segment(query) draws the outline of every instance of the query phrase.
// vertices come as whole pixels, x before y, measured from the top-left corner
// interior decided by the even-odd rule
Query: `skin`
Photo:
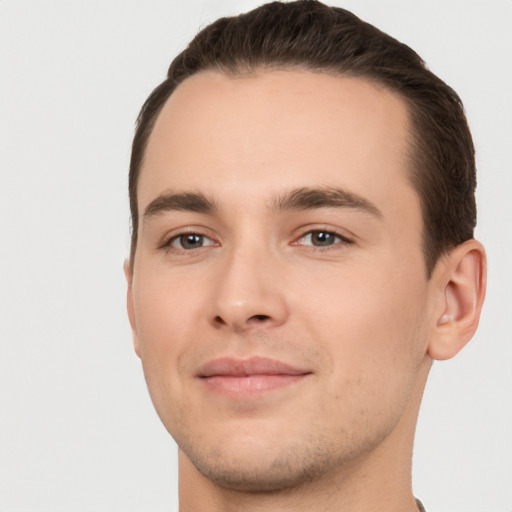
[[[408,178],[411,162],[407,159],[409,121],[405,103],[392,93],[364,80],[296,70],[264,70],[237,78],[212,71],[199,73],[181,84],[166,103],[150,137],[138,187],[140,226],[135,260],[124,265],[128,281],[128,309],[137,354],[141,357],[150,394],[162,421],[179,446],[180,511],[283,510],[416,511],[410,480],[412,443],[419,405],[432,358],[447,359],[459,351],[476,329],[485,287],[485,254],[475,239],[462,244],[441,260],[428,280],[422,252],[422,220],[419,199]],[[241,393],[214,389],[199,375],[207,362],[226,357],[243,362],[255,356],[281,361],[304,373],[292,382],[266,390],[243,389]],[[285,201],[299,189],[316,189],[322,199],[317,207]],[[198,194],[211,202],[210,209],[194,204],[182,194]],[[333,190],[344,191],[343,204],[325,199]],[[180,194],[178,203],[168,195]]]

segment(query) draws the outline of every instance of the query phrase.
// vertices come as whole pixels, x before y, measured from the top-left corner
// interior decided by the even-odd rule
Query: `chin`
[[[320,468],[310,463],[305,466],[297,461],[293,464],[278,460],[273,461],[263,467],[258,467],[262,464],[255,465],[253,461],[235,466],[219,463],[209,463],[204,461],[192,460],[196,468],[208,479],[222,488],[238,491],[258,493],[278,491],[296,487],[307,482],[310,482],[320,477],[323,473]]]
[[[298,449],[291,446],[280,446],[270,452],[263,450],[240,450],[236,453],[223,448],[206,451],[188,450],[181,445],[181,450],[200,473],[209,480],[220,487],[236,491],[257,493],[272,492],[293,488],[318,479],[331,471],[340,461],[333,458],[333,449],[308,449],[303,446]]]

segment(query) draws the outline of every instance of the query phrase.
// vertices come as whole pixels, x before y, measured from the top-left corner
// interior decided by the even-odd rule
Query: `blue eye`
[[[175,237],[171,240],[169,245],[174,248],[185,250],[191,250],[214,244],[212,240],[206,236],[195,233],[186,233]]]

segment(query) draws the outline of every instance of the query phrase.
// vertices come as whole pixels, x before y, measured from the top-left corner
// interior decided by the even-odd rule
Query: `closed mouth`
[[[230,357],[215,359],[210,361],[200,368],[197,376],[203,380],[209,390],[233,398],[257,395],[293,384],[312,374],[309,370],[302,369],[278,360],[256,356],[248,359],[228,358]]]

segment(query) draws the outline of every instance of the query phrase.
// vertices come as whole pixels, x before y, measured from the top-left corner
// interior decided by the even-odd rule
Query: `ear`
[[[141,357],[140,349],[140,345],[138,337],[137,332],[135,317],[133,299],[133,269],[131,264],[129,260],[125,260],[124,265],[124,271],[127,282],[127,308],[128,316],[132,331],[133,342],[135,351],[139,358]]]
[[[485,295],[486,283],[486,257],[484,247],[476,240],[472,239],[455,247],[440,263],[434,274],[433,278],[439,281],[440,305],[435,319],[436,323],[428,348],[429,355],[434,359],[443,360],[452,358],[467,344],[474,334],[477,328]]]

